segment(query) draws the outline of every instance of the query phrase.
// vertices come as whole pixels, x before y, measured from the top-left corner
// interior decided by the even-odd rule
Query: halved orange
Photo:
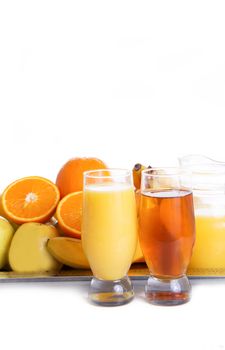
[[[82,209],[82,197],[83,193],[84,192],[81,191],[77,192],[73,192],[65,196],[59,203],[57,207],[56,213],[57,221],[58,219],[58,224],[63,233],[68,236],[75,238],[81,238],[81,231]]]
[[[13,221],[18,224],[29,222],[38,222],[42,223],[47,221],[51,218],[54,213],[60,198],[59,190],[55,184],[49,180],[45,178],[36,176],[31,176],[17,180],[9,185],[4,191],[2,195],[2,203],[3,209],[7,216]]]

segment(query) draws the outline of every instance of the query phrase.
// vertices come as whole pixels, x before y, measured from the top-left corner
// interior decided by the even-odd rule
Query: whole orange
[[[70,193],[84,190],[83,189],[83,175],[84,171],[101,169],[105,169],[107,168],[104,162],[97,158],[74,158],[66,162],[60,170],[57,176],[56,183],[60,191],[61,198]]]

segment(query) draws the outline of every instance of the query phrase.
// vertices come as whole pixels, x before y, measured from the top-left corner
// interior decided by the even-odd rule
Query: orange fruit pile
[[[83,172],[90,170],[106,169],[107,168],[104,162],[97,158],[73,158],[64,164],[60,170],[57,176],[56,180],[56,184],[60,190],[61,198],[62,198],[57,208],[56,215],[60,229],[65,235],[76,238],[81,238],[82,203],[83,177]]]
[[[32,176],[19,179],[9,185],[4,191],[0,199],[0,215],[2,215],[13,223],[20,224],[31,222],[36,222],[43,223],[48,221],[56,214],[58,225],[64,235],[81,239],[82,202],[83,178],[84,171],[102,169],[106,169],[106,165],[102,160],[95,158],[73,158],[64,164],[57,175],[56,184],[45,178],[36,176]]]

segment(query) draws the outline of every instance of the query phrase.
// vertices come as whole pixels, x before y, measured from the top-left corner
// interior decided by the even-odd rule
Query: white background
[[[225,14],[224,1],[190,0],[167,1],[83,0],[78,1],[34,0],[24,1],[0,0],[0,140],[1,160],[0,191],[15,178],[30,175],[42,175],[54,180],[60,167],[67,159],[77,156],[95,156],[101,158],[111,167],[132,167],[135,162],[154,165],[176,164],[178,156],[191,153],[201,153],[225,161],[224,145],[225,135],[224,119],[225,105]],[[106,349],[136,348],[145,349],[225,349],[224,322],[218,318],[225,312],[225,281],[194,283],[192,302],[179,308],[163,308],[150,306],[139,297],[144,285],[136,285],[138,297],[132,304],[120,308],[108,309],[97,308],[86,303],[87,284],[21,285],[0,285],[0,309],[1,349],[60,349],[93,348]]]

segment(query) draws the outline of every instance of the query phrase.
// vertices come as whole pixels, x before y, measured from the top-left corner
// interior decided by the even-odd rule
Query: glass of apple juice
[[[95,304],[107,306],[115,306],[127,303],[133,298],[134,294],[132,285],[127,273],[130,267],[135,252],[137,241],[137,217],[135,196],[131,171],[118,169],[98,170],[84,172],[83,210],[82,229],[82,245],[87,258],[93,273],[93,278],[90,285],[89,298]]]
[[[150,272],[150,276],[145,287],[145,293],[147,300],[151,303],[161,305],[178,305],[187,302],[190,298],[191,287],[186,275],[186,271],[190,260],[195,239],[195,225],[193,205],[193,198],[190,183],[191,178],[189,173],[177,168],[153,168],[142,171],[141,186],[141,197],[139,217],[140,223],[140,229],[139,233],[140,243],[146,262]]]

